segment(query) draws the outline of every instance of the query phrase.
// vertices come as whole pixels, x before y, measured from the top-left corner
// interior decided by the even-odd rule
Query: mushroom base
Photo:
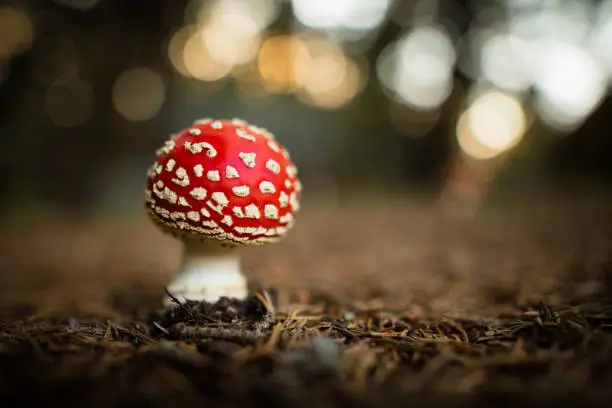
[[[183,255],[179,273],[167,288],[169,292],[181,302],[188,300],[214,302],[223,297],[245,298],[248,293],[247,282],[241,271],[240,260],[236,248],[228,248],[214,242],[202,242],[198,240],[186,240],[183,246]],[[164,301],[165,306],[173,305],[172,299],[166,297]]]

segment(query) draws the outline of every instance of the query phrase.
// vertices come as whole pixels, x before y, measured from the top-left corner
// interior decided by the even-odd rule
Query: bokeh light
[[[340,108],[352,101],[362,88],[366,79],[356,62],[348,57],[340,46],[324,37],[318,36],[305,36],[305,40],[307,52],[297,54],[293,64],[297,82],[300,86],[300,99],[307,103],[321,108],[332,109]]]
[[[175,31],[168,44],[168,57],[174,68],[183,75],[192,77],[202,81],[213,82],[222,79],[240,67],[250,63],[257,58],[261,44],[264,30],[275,21],[280,10],[280,2],[276,0],[216,0],[204,3],[198,2],[191,3],[188,9],[193,11],[196,16],[194,24],[185,26]]]
[[[378,27],[383,21],[394,0],[336,0],[332,1],[324,0],[292,0],[291,3],[297,20],[304,26],[319,30],[332,32],[339,40],[358,40],[368,35],[370,31]]]
[[[589,2],[583,1],[554,1],[550,2],[541,2],[537,8],[523,7],[516,7],[508,23],[510,34],[530,44],[548,40],[556,40],[576,45],[582,43],[588,34],[591,25],[590,16],[591,12]]]
[[[456,131],[457,140],[460,147],[464,153],[473,158],[481,160],[489,159],[516,146],[522,139],[526,130],[527,123],[524,110],[520,102],[513,97],[498,91],[491,91],[479,95],[472,104],[459,118]]]
[[[126,119],[133,122],[144,121],[150,119],[156,115],[162,107],[165,97],[165,85],[160,75],[149,68],[141,67],[137,67],[124,72],[118,77],[113,86],[112,91],[112,98],[115,109]]]
[[[250,1],[242,0],[216,0],[209,3],[205,3],[198,14],[198,20],[204,47],[214,60],[221,64],[232,67],[249,62],[257,55],[261,40],[261,33],[272,21],[276,14],[275,2],[263,0]]]
[[[556,1],[543,3],[534,8],[535,3],[522,1],[506,1],[503,14],[494,8],[485,8],[482,13],[490,17],[478,19],[462,40],[464,53],[459,64],[462,72],[475,80],[485,79],[499,89],[513,92],[535,90],[534,104],[538,115],[553,131],[568,132],[580,126],[599,105],[605,96],[608,84],[612,75],[612,59],[608,50],[612,42],[612,1],[606,0],[595,9],[593,2],[579,1],[574,2]],[[473,64],[476,59],[480,64]]]
[[[345,58],[335,60],[332,56],[328,56],[311,61],[312,65],[312,69],[304,79],[301,98],[308,103],[317,107],[328,109],[337,109],[347,105],[356,97],[363,86],[365,81],[365,76],[355,61]]]
[[[0,6],[0,58],[8,58],[26,51],[30,48],[34,38],[34,27],[32,21],[26,13],[10,6]]]
[[[535,87],[538,92],[536,96],[536,103],[541,117],[549,125],[556,129],[563,130],[572,129],[583,122],[586,117],[597,107],[605,95],[607,79],[603,70],[591,55],[582,48],[571,44],[552,41],[541,46],[538,64],[539,69],[534,79]]]
[[[191,75],[185,64],[185,47],[188,40],[193,36],[197,29],[195,26],[188,25],[180,28],[173,33],[168,43],[168,58],[174,69],[182,75],[188,77]]]
[[[199,32],[194,31],[190,36],[185,43],[183,51],[183,61],[185,68],[189,75],[199,80],[212,82],[220,79],[228,75],[232,71],[232,66],[218,61],[211,54],[206,47],[202,37]]]
[[[281,8],[283,0],[213,0],[200,7],[197,12],[197,22],[202,25],[213,24],[225,25],[229,31],[230,28],[243,35],[252,35],[263,32],[266,29],[278,18]],[[247,22],[245,26],[241,26],[241,24]]]
[[[55,125],[61,127],[74,127],[82,124],[92,117],[95,111],[95,94],[92,85],[86,80],[75,77],[56,81],[47,88],[46,95],[46,111],[48,116]]]
[[[526,60],[524,51],[525,47],[525,43],[520,39],[511,35],[499,33],[500,34],[494,34],[486,38],[482,48],[481,63],[481,69],[483,76],[498,87],[504,89],[512,91],[525,90],[531,85],[530,73],[523,68],[530,65],[531,61]]]
[[[612,43],[612,0],[608,0],[602,2],[597,12],[598,19],[591,33],[587,42],[587,48],[598,61],[605,71],[608,78],[609,84],[612,84],[612,52],[609,51]]]
[[[308,58],[308,48],[304,41],[295,36],[287,35],[279,35],[267,39],[261,48],[258,58],[258,67],[263,87],[269,92],[274,93],[288,93],[296,91],[299,87],[299,83],[294,69],[295,61]]]
[[[237,20],[242,19],[242,21],[235,21],[233,25],[228,26],[223,23],[223,18],[201,28],[200,33],[202,37],[204,47],[214,60],[224,65],[232,67],[248,62],[256,56],[260,43],[260,39],[255,22],[247,14],[234,15]],[[238,30],[236,27],[242,27]]]
[[[414,28],[384,50],[379,58],[377,70],[378,76],[383,85],[391,91],[405,103],[418,110],[430,110],[439,107],[449,96],[453,88],[453,74],[455,59],[455,50],[449,35],[443,28],[438,26],[429,25]]]
[[[354,99],[363,88],[367,80],[365,72],[355,60],[348,57],[340,45],[331,41],[327,37],[311,34],[301,36],[289,35],[272,36],[264,42],[258,57],[258,68],[262,87],[270,93],[297,93],[300,100],[309,105],[327,109],[336,109],[346,105]]]

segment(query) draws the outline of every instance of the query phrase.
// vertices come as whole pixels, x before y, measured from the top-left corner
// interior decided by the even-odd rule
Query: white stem
[[[183,255],[179,273],[168,287],[168,291],[180,301],[190,300],[214,302],[223,296],[241,298],[245,298],[248,293],[246,280],[240,269],[240,260],[236,248],[226,248],[217,243],[186,240],[183,244]],[[173,304],[170,298],[165,297],[165,305]]]

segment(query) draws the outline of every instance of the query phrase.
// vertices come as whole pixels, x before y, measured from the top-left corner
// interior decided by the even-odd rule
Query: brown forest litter
[[[418,215],[406,220],[388,217],[389,207],[372,211],[372,206],[358,206],[331,216],[313,216],[285,244],[244,254],[247,272],[255,283],[252,296],[244,301],[223,299],[215,304],[189,302],[164,311],[159,308],[160,289],[172,272],[174,248],[162,250],[170,242],[152,232],[146,223],[127,228],[120,234],[103,222],[65,229],[55,228],[2,233],[3,260],[0,332],[0,407],[27,403],[86,407],[133,406],[309,406],[397,407],[430,405],[461,406],[604,406],[612,396],[612,258],[608,248],[611,234],[609,206],[538,209],[532,205],[522,210],[504,211],[467,222],[448,221],[428,208],[400,206]],[[91,251],[77,262],[62,249],[72,248],[86,236],[107,237],[106,242],[93,243],[107,252]],[[374,215],[370,223],[361,223],[365,210]],[[150,269],[137,270],[149,258]]]

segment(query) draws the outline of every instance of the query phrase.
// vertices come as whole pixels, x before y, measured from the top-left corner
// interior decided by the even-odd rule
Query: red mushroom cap
[[[238,119],[230,120],[202,119],[173,136],[158,150],[156,160],[149,170],[146,194],[147,209],[151,217],[164,231],[179,237],[189,236],[214,239],[234,246],[272,242],[281,239],[294,224],[294,217],[299,208],[301,185],[297,177],[297,171],[287,152],[266,129],[260,128]]]

